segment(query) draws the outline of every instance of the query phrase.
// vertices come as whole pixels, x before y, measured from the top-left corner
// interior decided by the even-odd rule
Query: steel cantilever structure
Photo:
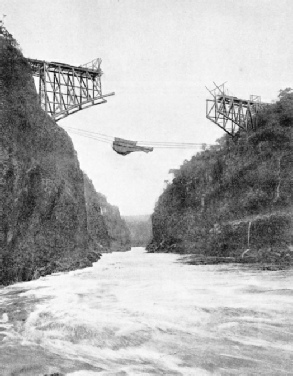
[[[251,95],[249,100],[242,99],[226,94],[224,90],[224,85],[218,86],[215,83],[216,89],[212,90],[212,91],[208,89],[213,98],[206,100],[206,117],[216,124],[233,138],[240,129],[246,132],[253,130],[256,130],[257,124],[257,113],[267,104],[261,102],[261,98],[259,96]]]
[[[102,90],[101,81],[102,71],[100,67],[101,63],[101,59],[96,59],[84,65],[78,67],[56,62],[49,62],[33,59],[28,59],[33,74],[36,79],[36,83],[40,104],[45,111],[56,121],[57,121],[67,116],[91,106],[106,103],[105,97],[113,95],[115,93],[102,94]]]

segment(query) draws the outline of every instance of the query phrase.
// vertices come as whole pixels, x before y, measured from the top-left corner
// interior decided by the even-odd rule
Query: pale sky
[[[209,95],[204,86],[212,87],[212,82],[221,83],[228,80],[227,86],[234,95],[247,99],[251,93],[260,95],[265,102],[276,99],[279,89],[292,86],[293,64],[293,0],[49,0],[0,0],[0,15],[5,14],[5,25],[21,45],[24,56],[37,59],[79,65],[98,57],[102,58],[102,84],[104,93],[115,91],[115,96],[108,98],[108,103],[79,112],[58,122],[60,126],[69,126],[133,140],[192,142],[214,143],[223,133],[218,127],[205,118],[205,101]],[[177,168],[194,154],[195,150],[164,150],[156,149],[151,153],[134,153],[124,157],[115,153],[107,144],[72,134],[73,141],[82,168],[92,180],[97,190],[106,195],[110,203],[119,206],[122,215],[151,214],[155,203],[164,188],[164,180],[173,178],[168,173],[169,169]]]

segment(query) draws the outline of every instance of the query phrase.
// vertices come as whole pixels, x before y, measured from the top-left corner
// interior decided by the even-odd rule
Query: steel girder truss
[[[259,111],[265,104],[260,102],[260,96],[251,95],[249,100],[240,99],[234,96],[225,94],[224,85],[219,86],[215,85],[216,89],[209,91],[213,97],[212,99],[206,99],[206,117],[221,128],[227,133],[233,137],[240,129],[246,132],[257,129],[257,114]]]
[[[101,78],[102,72],[100,67],[101,59],[96,59],[82,66],[77,67],[65,64],[53,62],[47,62],[34,59],[28,59],[33,74],[36,79],[36,85],[39,97],[40,106],[56,121],[61,119],[85,108],[108,102],[103,98],[114,94],[115,93],[102,94]]]

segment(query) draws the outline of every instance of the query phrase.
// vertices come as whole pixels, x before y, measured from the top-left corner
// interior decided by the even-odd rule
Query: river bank
[[[285,270],[292,268],[291,260],[287,261],[286,257],[280,258],[280,255],[276,256],[280,259],[278,260],[267,258],[267,262],[265,262],[256,257],[251,256],[241,257],[226,257],[212,256],[208,256],[197,254],[188,254],[180,257],[180,262],[190,265],[207,265],[230,264],[236,264],[240,267],[246,266],[248,269],[255,270],[266,270],[270,271]]]

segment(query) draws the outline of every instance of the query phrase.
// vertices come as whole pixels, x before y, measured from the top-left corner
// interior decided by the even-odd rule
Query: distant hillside
[[[136,216],[125,216],[123,217],[130,231],[131,245],[133,247],[144,247],[151,241],[152,237],[152,226],[151,219],[150,215],[140,215]]]

